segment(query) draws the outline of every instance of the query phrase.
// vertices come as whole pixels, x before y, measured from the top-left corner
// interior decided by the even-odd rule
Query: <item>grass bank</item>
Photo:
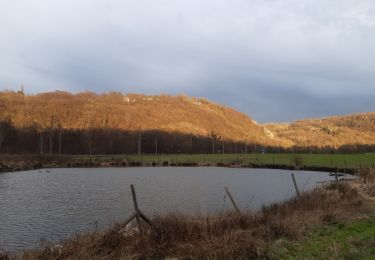
[[[367,167],[375,167],[375,154],[292,154],[282,153],[272,154],[268,153],[262,154],[184,154],[162,155],[92,155],[94,156],[80,155],[76,156],[72,155],[34,156],[0,155],[0,171],[11,171],[44,168],[65,167],[117,167],[140,166],[194,166],[205,165],[231,167],[251,167],[270,168],[293,169],[318,170],[325,171],[333,171],[337,169],[351,173],[356,169]]]
[[[32,260],[37,259],[162,259],[166,258],[183,259],[243,259],[318,258],[328,256],[371,256],[372,252],[369,246],[373,245],[373,241],[375,202],[375,169],[361,170],[360,175],[366,175],[366,183],[360,178],[354,181],[334,183],[321,187],[279,204],[267,205],[257,212],[244,212],[240,215],[234,212],[226,212],[218,214],[201,216],[193,216],[174,213],[152,217],[152,226],[143,226],[143,232],[140,232],[135,224],[131,225],[122,233],[118,232],[124,227],[121,223],[106,231],[84,234],[67,240],[58,246],[46,246],[40,249],[30,250],[15,258]]]
[[[263,154],[259,153],[250,153],[246,154],[197,154],[155,155],[131,156],[126,156],[132,161],[139,161],[148,163],[168,161],[170,163],[182,163],[186,162],[201,163],[214,163],[212,164],[223,163],[227,164],[236,163],[247,165],[251,164],[254,165],[277,165],[307,167],[313,166],[320,167],[345,168],[354,168],[375,166],[375,154],[306,154],[284,153],[267,153]]]
[[[318,228],[309,234],[305,239],[296,242],[284,241],[275,249],[274,256],[281,259],[310,259],[314,258],[323,259],[375,259],[375,217],[370,217],[367,219],[357,220],[350,222],[341,222],[330,226]]]

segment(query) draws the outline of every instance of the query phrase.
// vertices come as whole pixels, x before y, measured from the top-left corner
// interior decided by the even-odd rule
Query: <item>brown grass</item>
[[[152,227],[144,227],[145,231],[141,234],[134,225],[128,228],[124,234],[118,234],[122,224],[115,225],[111,230],[83,235],[65,241],[60,247],[50,246],[37,250],[26,251],[18,258],[27,259],[160,259],[166,258],[191,259],[204,259],[208,258],[221,259],[245,259],[264,258],[272,259],[272,246],[282,240],[297,240],[302,238],[311,227],[333,224],[342,221],[365,216],[370,210],[366,201],[361,195],[363,191],[363,186],[374,185],[373,181],[369,181],[364,185],[361,179],[356,182],[343,182],[330,184],[297,197],[280,204],[274,204],[263,207],[259,212],[245,212],[240,216],[234,212],[227,212],[219,214],[202,216],[192,216],[174,213],[154,217]],[[375,170],[369,170],[373,176]],[[373,180],[371,176],[369,180]]]
[[[375,203],[375,168],[361,168],[358,173],[359,179],[359,181],[354,184],[355,188],[357,189],[361,196],[363,198],[368,201],[373,202]]]

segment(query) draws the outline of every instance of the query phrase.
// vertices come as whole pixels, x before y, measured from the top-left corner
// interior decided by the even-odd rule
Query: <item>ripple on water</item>
[[[198,212],[212,212],[225,210],[230,207],[229,202],[225,198],[224,186],[228,186],[241,207],[247,206],[253,209],[258,209],[262,204],[284,200],[294,195],[293,185],[291,180],[290,171],[258,169],[234,169],[211,167],[178,168],[168,167],[145,168],[55,169],[36,171],[29,171],[0,174],[0,235],[0,247],[10,251],[15,251],[40,246],[42,241],[58,242],[72,235],[90,230],[106,228],[115,222],[126,218],[133,210],[129,184],[135,185],[140,206],[144,212],[150,215],[167,211]],[[319,172],[295,172],[297,181],[301,190],[311,189],[319,181],[334,180],[327,173]]]

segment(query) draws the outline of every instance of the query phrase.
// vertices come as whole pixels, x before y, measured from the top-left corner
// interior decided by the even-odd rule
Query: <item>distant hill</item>
[[[330,147],[336,149],[344,146],[349,149],[351,145],[375,145],[375,112],[369,113],[301,120],[290,123],[259,124],[246,115],[226,106],[220,105],[203,98],[180,96],[159,95],[151,96],[136,94],[125,94],[114,92],[103,94],[97,94],[89,92],[74,94],[59,91],[34,95],[5,91],[0,93],[0,120],[7,120],[16,128],[32,128],[42,132],[48,130],[51,125],[52,116],[54,129],[75,130],[100,129],[114,129],[134,132],[161,131],[167,133],[177,133],[204,137],[208,137],[213,133],[221,137],[221,140],[251,144],[255,144],[267,147],[294,149],[293,147],[314,148]]]
[[[354,144],[366,145],[375,144],[375,112],[370,112],[368,113],[356,114],[341,116],[335,116],[323,118],[300,120],[290,123],[280,123],[264,124],[265,128],[269,130],[273,135],[275,137],[283,140],[291,145],[306,147],[313,146],[320,147],[329,146],[334,148],[338,148],[342,146]]]
[[[0,92],[0,120],[9,119],[17,127],[26,127],[34,125],[40,128],[48,128],[51,124],[51,119],[53,115],[55,127],[60,126],[64,129],[112,128],[132,131],[144,131],[157,130],[204,136],[208,136],[213,131],[225,139],[229,140],[270,144],[275,142],[267,136],[264,128],[246,115],[235,110],[209,101],[203,98],[196,98],[184,96],[172,96],[166,95],[150,96],[134,94],[109,93],[100,95],[90,92],[75,94],[59,91],[47,93],[30,96],[12,92]]]

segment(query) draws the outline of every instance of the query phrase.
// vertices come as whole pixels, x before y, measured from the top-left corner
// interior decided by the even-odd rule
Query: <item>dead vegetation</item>
[[[162,259],[166,258],[185,259],[273,259],[272,249],[280,240],[296,240],[303,239],[307,232],[314,227],[333,224],[354,219],[365,218],[369,212],[374,212],[373,203],[367,199],[373,197],[375,174],[374,169],[367,169],[366,185],[361,177],[356,181],[333,183],[306,193],[280,204],[274,204],[265,206],[257,212],[244,212],[239,216],[235,211],[203,216],[192,216],[175,213],[157,216],[152,219],[153,223],[152,227],[144,226],[144,232],[139,232],[135,225],[128,227],[126,232],[121,235],[118,231],[123,227],[119,224],[107,231],[81,235],[70,239],[58,246],[46,246],[42,249],[27,251],[17,258],[24,259]]]
[[[296,146],[303,147],[311,147],[318,148],[327,147],[340,148],[344,151],[353,151],[358,150],[358,145],[364,145],[375,144],[375,112],[370,112],[368,113],[347,115],[343,116],[336,116],[317,119],[309,119],[296,121],[289,124],[282,124],[274,123],[265,125],[268,129],[274,133],[276,137],[287,140],[288,141]]]
[[[353,185],[358,191],[363,198],[369,201],[375,202],[375,168],[371,168],[367,167],[365,168],[361,168],[358,173],[358,175],[360,179],[360,181],[353,183]]]

